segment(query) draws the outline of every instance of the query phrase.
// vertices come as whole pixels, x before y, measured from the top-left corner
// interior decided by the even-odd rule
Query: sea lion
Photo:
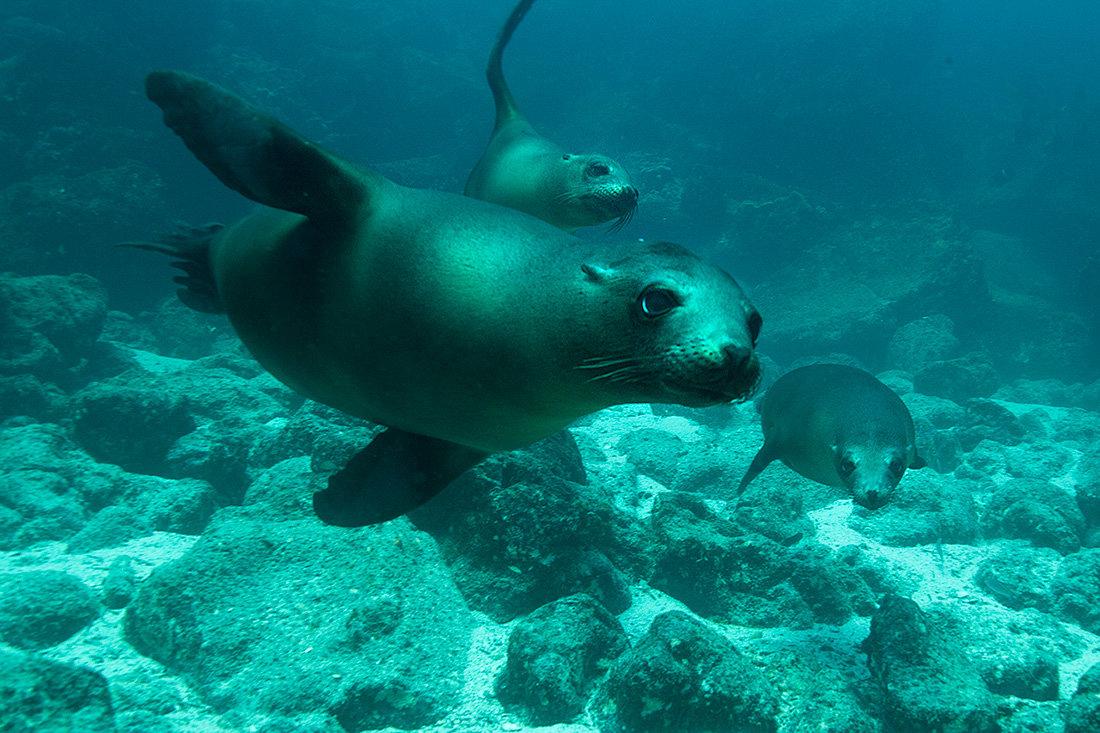
[[[856,503],[872,510],[887,503],[907,468],[921,468],[926,464],[917,454],[912,417],[902,400],[889,388],[872,375],[860,369],[836,364],[815,364],[796,369],[782,376],[767,390],[761,405],[761,420],[765,441],[739,485],[738,494],[772,461],[778,459],[803,476],[819,483],[850,489]]]
[[[638,191],[621,165],[607,156],[596,153],[572,153],[539,135],[520,113],[503,75],[501,54],[535,0],[521,0],[515,7],[502,29],[491,53],[487,69],[487,78],[496,106],[496,121],[488,146],[468,178],[464,193],[468,196],[518,209],[568,231],[617,219],[614,229],[623,227],[633,214],[638,200]]]
[[[247,348],[272,375],[304,396],[388,427],[314,495],[314,508],[323,521],[348,527],[395,518],[424,502],[489,453],[522,447],[564,428],[580,416],[620,402],[666,402],[703,406],[746,398],[758,382],[759,365],[754,349],[762,319],[731,276],[670,243],[608,245],[580,240],[524,213],[457,195],[406,188],[331,155],[220,87],[178,72],[162,71],[148,75],[145,92],[163,110],[165,122],[224,184],[267,207],[229,227],[195,230],[191,236],[143,247],[176,256],[182,299],[194,308],[224,311]]]

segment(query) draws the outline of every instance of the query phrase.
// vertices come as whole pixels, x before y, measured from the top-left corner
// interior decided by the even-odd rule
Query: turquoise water
[[[149,71],[176,68],[220,84],[327,149],[405,186],[459,193],[488,141],[494,113],[483,67],[511,2],[176,2],[150,4],[15,0],[0,7],[0,563],[0,729],[15,731],[837,731],[1100,731],[1100,174],[1100,8],[1090,3],[783,2],[691,4],[537,1],[509,44],[503,66],[518,105],[537,132],[572,152],[602,152],[622,164],[640,193],[636,212],[621,231],[586,227],[563,250],[630,252],[669,239],[732,274],[764,321],[754,351],[762,367],[758,399],[779,376],[807,363],[844,363],[868,371],[903,399],[925,467],[908,469],[879,509],[853,502],[853,488],[814,481],[777,459],[738,496],[737,486],[768,433],[753,399],[706,407],[628,402],[593,412],[524,449],[490,455],[410,514],[361,529],[324,525],[310,501],[382,428],[310,399],[265,371],[224,315],[186,308],[163,258],[114,247],[247,216],[256,206],[199,165],[142,92]],[[646,328],[642,313],[687,307],[680,294],[647,302],[630,290],[614,328]],[[410,454],[394,449],[388,481],[411,481]],[[376,287],[398,300],[407,283],[385,279]],[[813,433],[822,451],[845,441]],[[463,343],[441,343],[440,364]],[[463,395],[437,394],[440,411]],[[461,238],[438,251],[461,255]],[[410,321],[408,342],[425,333]]]

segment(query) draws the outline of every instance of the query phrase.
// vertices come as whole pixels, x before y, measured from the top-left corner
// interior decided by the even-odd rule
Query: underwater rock
[[[513,705],[523,709],[531,724],[544,725],[570,721],[582,712],[595,685],[604,675],[611,662],[629,648],[629,642],[619,622],[591,596],[581,594],[560,599],[535,610],[515,626],[509,638],[506,666],[497,684],[498,697],[506,706]]]
[[[1027,540],[1037,547],[1049,547],[1063,554],[1073,553],[1080,548],[1085,526],[1084,519],[1073,497],[1065,490],[1048,482],[1034,479],[1012,479],[996,489],[989,500],[982,518],[982,529],[985,536]]]
[[[46,570],[0,574],[0,639],[11,646],[32,650],[54,646],[68,639],[93,621],[99,614],[99,605],[92,593],[79,579],[64,572]]]
[[[655,428],[630,428],[615,444],[615,451],[622,454],[636,469],[637,474],[651,478],[667,488],[678,491],[691,491],[714,497],[728,493],[730,487],[736,486],[740,478],[739,467],[730,461],[728,447],[723,445],[724,437],[714,430],[699,424],[690,416],[670,415],[663,418]]]
[[[129,507],[121,506],[108,506],[97,513],[69,540],[66,551],[71,554],[80,554],[121,545],[132,540],[149,535],[153,530],[145,518]]]
[[[941,314],[922,317],[904,324],[896,330],[890,340],[888,348],[889,362],[893,367],[914,374],[931,363],[951,358],[957,353],[959,342],[954,333],[954,325],[950,318]]]
[[[0,649],[0,720],[7,731],[71,731],[83,733],[114,733],[116,729],[111,696],[106,677],[93,670],[28,654]]]
[[[901,547],[928,544],[970,544],[978,535],[978,517],[973,495],[978,487],[977,483],[923,469],[919,471],[909,471],[897,487],[892,501],[883,508],[871,511],[855,505],[848,525],[861,533],[884,544]]]
[[[1100,466],[1094,464],[1090,473],[1085,476],[1083,481],[1077,485],[1075,493],[1076,501],[1088,527],[1100,527]]]
[[[166,453],[176,440],[194,429],[195,424],[189,413],[185,398],[179,395],[167,385],[139,385],[134,374],[127,373],[114,380],[92,384],[73,397],[74,436],[83,448],[98,461],[117,465],[128,471],[149,474],[164,474]]]
[[[31,417],[37,419],[59,418],[67,403],[66,396],[57,386],[29,374],[0,377],[0,419],[15,415]]]
[[[323,477],[312,469],[310,456],[302,456],[282,461],[260,473],[246,490],[243,502],[255,516],[268,516],[274,519],[316,519],[312,504],[312,493],[324,488]]]
[[[1012,609],[1034,608],[1044,611],[1050,610],[1052,602],[1051,585],[1061,559],[1057,552],[1048,548],[1034,548],[1011,543],[980,563],[975,576],[975,584],[999,602]]]
[[[870,633],[863,645],[872,679],[879,689],[885,727],[893,731],[964,731],[968,733],[994,733],[997,729],[993,700],[977,672],[969,662],[957,639],[946,637],[935,618],[928,615],[912,600],[888,594],[882,600],[878,611],[872,616]]]
[[[645,635],[613,664],[605,689],[609,705],[605,706],[606,722],[600,729],[620,733],[636,731],[679,733],[683,731],[737,733],[769,733],[777,730],[779,709],[777,695],[765,678],[741,654],[730,641],[703,623],[682,612],[672,611],[656,617]]]
[[[89,275],[74,274],[67,276],[50,275],[27,277],[0,275],[0,376],[30,374],[42,380],[66,386],[74,382],[79,371],[91,357],[107,312],[107,295],[102,285]]]
[[[612,498],[609,491],[588,483],[577,447],[569,431],[563,431],[523,450],[494,455],[461,476],[441,494],[408,515],[415,525],[434,535],[468,603],[499,621],[506,621],[553,600],[580,592],[592,593],[606,608],[622,606],[622,584],[614,567],[593,567],[591,551],[610,557],[616,544]],[[605,581],[593,584],[593,571]],[[605,588],[619,597],[608,597]]]
[[[271,434],[255,442],[248,457],[251,465],[269,467],[287,459],[305,455],[312,457],[315,468],[321,471],[334,471],[344,466],[351,457],[371,441],[381,431],[380,427],[312,401],[306,401],[298,407],[288,419],[272,421],[275,428]]]
[[[1100,729],[1100,664],[1094,664],[1080,679],[1076,690],[1073,696],[1062,704],[1061,711],[1064,723],[1064,733],[1094,733]]]
[[[924,394],[949,399],[961,404],[972,398],[988,397],[996,390],[1001,382],[992,364],[985,355],[972,355],[935,362],[926,366],[914,375],[914,389]]]
[[[137,578],[130,556],[120,555],[114,559],[109,567],[101,588],[101,599],[105,607],[116,610],[125,607],[131,600],[137,585]]]
[[[1014,649],[1012,656],[1007,656],[1003,662],[988,667],[982,670],[982,678],[989,690],[995,694],[1012,696],[1039,701],[1053,701],[1059,699],[1059,669],[1057,660],[1048,654],[1031,649]]]
[[[410,529],[404,520],[357,530],[320,525],[316,520],[273,522],[255,518],[245,509],[226,509],[184,557],[159,567],[140,586],[124,617],[124,636],[139,651],[179,673],[219,711],[290,715],[328,711],[348,731],[387,727],[419,728],[442,718],[454,705],[461,687],[473,620],[430,538]]]
[[[1084,549],[1065,558],[1060,566],[1052,585],[1055,612],[1061,617],[1095,634],[1100,634],[1100,605],[1097,601],[1100,597],[1100,549]]]
[[[957,228],[951,220],[926,218],[901,222],[870,218],[838,229],[796,258],[787,260],[782,268],[752,288],[754,304],[768,316],[769,354],[782,363],[808,356],[844,351],[870,366],[882,364],[898,323],[906,323],[930,313],[943,314],[965,327],[964,319],[973,320],[990,302],[981,264],[974,255],[971,246],[959,238]],[[907,252],[905,266],[899,268],[898,255],[902,251]]]
[[[970,451],[983,440],[991,440],[1007,446],[1016,446],[1024,439],[1026,431],[1019,419],[1008,409],[990,399],[970,399],[963,402],[964,412],[959,422],[958,433],[961,446],[964,451]]]
[[[814,623],[844,623],[854,614],[868,615],[874,608],[873,595],[863,578],[850,566],[822,547],[805,541],[792,548],[756,533],[749,533],[712,513],[698,496],[668,492],[659,495],[652,514],[656,549],[654,570],[649,584],[684,603],[697,614],[724,622],[763,627],[791,626],[805,629]]]

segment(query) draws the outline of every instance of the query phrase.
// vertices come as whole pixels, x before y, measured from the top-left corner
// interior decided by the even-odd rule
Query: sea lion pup
[[[329,154],[225,90],[186,74],[160,71],[146,78],[147,96],[163,110],[165,122],[224,184],[267,207],[229,227],[196,230],[193,237],[140,246],[176,256],[183,301],[194,308],[225,312],[243,343],[270,373],[303,396],[388,427],[314,495],[314,509],[325,523],[354,527],[394,518],[425,502],[490,453],[520,448],[560,430],[587,413],[622,402],[670,402],[701,407],[746,398],[760,377],[754,346],[762,320],[734,279],[671,243],[611,245],[581,240],[520,212],[462,196],[403,187]]]
[[[761,420],[765,441],[739,484],[738,495],[771,462],[778,459],[803,476],[819,483],[850,489],[856,503],[872,510],[887,503],[907,468],[922,468],[926,463],[917,455],[913,422],[907,407],[895,393],[872,375],[860,369],[836,364],[815,364],[796,369],[782,376],[767,391],[761,404]]]
[[[607,156],[594,153],[571,153],[539,135],[519,112],[502,72],[502,54],[513,33],[535,0],[521,0],[515,7],[502,29],[489,59],[487,77],[496,107],[496,121],[487,149],[469,176],[464,193],[468,196],[518,209],[568,231],[617,219],[613,229],[617,230],[628,222],[636,207],[639,194],[622,166]]]

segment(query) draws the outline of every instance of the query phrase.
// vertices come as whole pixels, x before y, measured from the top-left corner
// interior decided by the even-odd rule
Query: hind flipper
[[[354,456],[345,467],[330,477],[327,488],[314,494],[313,505],[317,516],[327,524],[346,527],[356,527],[381,523],[405,514],[431,499],[462,473],[485,458],[487,453],[446,441],[391,428],[374,438],[370,444]]]
[[[327,153],[272,117],[258,110],[224,89],[196,77],[173,71],[156,71],[147,76],[145,84],[147,97],[163,110],[165,123],[179,136],[195,156],[228,187],[261,204],[301,214],[313,219],[339,219],[357,209],[366,201],[368,176]]]
[[[491,52],[486,74],[489,85],[494,98],[496,112],[495,131],[510,120],[520,117],[516,104],[503,74],[502,63],[503,52],[514,32],[533,4],[535,0],[520,0],[514,8],[505,23]]]

